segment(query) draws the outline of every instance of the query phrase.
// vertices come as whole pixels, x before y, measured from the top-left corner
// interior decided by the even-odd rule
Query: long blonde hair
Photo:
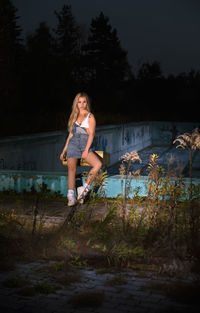
[[[79,114],[79,109],[77,105],[80,97],[84,97],[86,100],[87,105],[86,106],[86,110],[89,112],[91,112],[90,100],[88,95],[84,92],[79,92],[75,97],[73,102],[71,115],[70,115],[68,123],[68,131],[71,132],[73,125],[77,119]]]

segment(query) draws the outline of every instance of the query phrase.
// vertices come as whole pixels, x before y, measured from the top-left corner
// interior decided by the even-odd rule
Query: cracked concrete
[[[138,313],[169,312],[184,312],[197,313],[200,306],[196,303],[188,303],[182,299],[182,301],[175,301],[164,293],[162,289],[158,289],[152,288],[153,284],[169,286],[176,283],[183,284],[190,284],[190,281],[180,280],[173,278],[157,276],[154,272],[145,272],[142,278],[136,271],[107,272],[100,272],[92,268],[79,268],[77,270],[81,278],[79,282],[73,282],[66,286],[57,283],[54,277],[45,271],[45,267],[51,263],[37,262],[26,264],[17,264],[14,270],[0,273],[0,308],[1,312],[5,312],[12,313],[16,312],[25,313],[39,312],[48,313],[73,313],[77,312],[82,313],[106,313],[110,312],[117,313],[130,313],[134,312]],[[56,286],[54,293],[45,294],[37,292],[31,295],[24,295],[20,294],[20,287],[5,287],[4,281],[15,276],[25,279],[29,282],[29,286],[37,282],[45,281],[52,285]],[[111,283],[113,278],[117,280],[114,283]],[[117,279],[123,277],[123,282]],[[90,300],[93,296],[93,301]]]

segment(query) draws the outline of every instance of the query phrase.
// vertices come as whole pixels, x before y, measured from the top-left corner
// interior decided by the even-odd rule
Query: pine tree
[[[155,61],[151,63],[149,63],[147,62],[142,64],[142,65],[138,71],[138,79],[144,80],[159,79],[162,77],[162,72],[161,67],[159,62]]]
[[[54,84],[56,80],[54,73],[55,67],[55,59],[53,53],[54,40],[52,36],[48,27],[45,22],[41,22],[39,26],[35,31],[35,32],[29,35],[26,40],[27,54],[27,74],[26,72],[27,80],[26,90],[27,96],[31,94],[31,101],[34,105],[35,111],[40,107],[40,111],[45,110],[47,106],[50,107],[53,105],[54,95]]]
[[[44,58],[48,56],[53,54],[53,45],[54,41],[52,36],[50,32],[50,30],[48,26],[45,22],[41,22],[39,26],[35,31],[33,34],[29,34],[27,37],[27,41],[28,49],[29,53],[30,53],[38,57],[40,57]]]
[[[80,28],[76,22],[71,10],[71,5],[64,5],[60,13],[54,12],[58,20],[58,25],[54,30],[56,37],[56,45],[55,50],[56,54],[59,59],[60,66],[59,67],[59,75],[60,85],[62,89],[61,94],[63,93],[64,99],[70,98],[70,93],[72,93],[75,88],[76,82],[76,73],[78,66],[77,66],[79,59],[80,55],[80,51],[81,33]]]
[[[92,19],[90,29],[90,34],[88,38],[88,43],[84,46],[85,56],[88,61],[87,63],[88,67],[90,80],[99,88],[114,89],[119,88],[122,82],[130,78],[131,72],[130,66],[127,59],[127,52],[122,49],[120,41],[117,34],[117,30],[112,28],[107,17],[101,12],[95,19]]]
[[[20,79],[18,69],[18,60],[19,52],[21,44],[21,40],[20,36],[21,34],[21,30],[17,23],[18,16],[16,16],[17,10],[12,4],[10,0],[1,0],[0,11],[0,100],[3,107],[9,110],[16,104],[17,100],[17,96]]]

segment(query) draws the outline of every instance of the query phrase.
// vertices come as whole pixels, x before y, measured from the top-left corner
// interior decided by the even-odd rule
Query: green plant
[[[87,225],[90,219],[91,213],[90,215],[91,211],[92,210],[85,210],[81,211],[77,211],[75,215],[73,217],[71,221],[71,223],[72,227],[76,228],[80,226],[84,226]]]
[[[138,246],[134,248],[133,251],[132,251],[135,256],[139,258],[142,257],[144,257],[145,253],[144,249],[142,247]]]
[[[119,267],[126,266],[128,263],[130,259],[134,254],[133,249],[130,248],[126,242],[120,243],[116,243],[116,242],[110,247],[106,247],[108,248],[103,250],[105,250],[105,255],[107,259],[109,265],[113,265]]]
[[[107,171],[99,171],[95,176],[92,186],[92,188],[90,194],[90,199],[96,199],[97,195],[97,191],[98,191],[99,197],[103,197],[105,200],[105,187],[107,183],[106,179],[107,179],[108,176]]]
[[[45,281],[46,282],[39,282],[34,284],[34,287],[37,293],[38,292],[43,294],[47,294],[54,293],[56,292],[56,290],[55,286],[51,285],[50,283]]]
[[[92,240],[92,242],[98,240],[99,240],[104,243],[108,241],[113,231],[113,226],[115,223],[115,222],[117,215],[117,208],[114,203],[114,205],[110,206],[106,215],[101,221],[98,221],[98,223],[94,224],[92,234],[91,232],[90,237],[88,241],[88,245]]]
[[[81,260],[80,256],[75,256],[77,255],[73,256],[71,260],[69,261],[69,265],[73,267],[80,267],[87,266],[87,260]]]
[[[46,269],[48,272],[55,273],[59,272],[64,270],[65,266],[65,262],[63,261],[59,261],[61,262],[53,262],[46,267]]]
[[[62,246],[66,248],[74,250],[75,249],[76,251],[76,242],[75,241],[70,239],[65,239],[67,240],[63,240],[61,243]]]

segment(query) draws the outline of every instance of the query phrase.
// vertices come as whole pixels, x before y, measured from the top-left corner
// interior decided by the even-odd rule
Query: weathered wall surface
[[[44,133],[27,136],[21,136],[11,137],[0,140],[0,169],[13,170],[44,171],[56,171],[63,170],[63,167],[59,161],[59,153],[61,150],[65,141],[66,135],[64,132],[53,132],[49,133]]]
[[[0,140],[0,170],[17,170],[34,171],[63,172],[67,170],[63,166],[59,158],[67,137],[67,133],[63,131],[56,131],[58,132],[41,133],[28,136],[17,136],[6,138]],[[110,165],[111,165],[118,161],[121,155],[128,151],[129,152],[135,149],[139,150],[151,144],[150,130],[148,123],[129,123],[131,124],[117,125],[112,125],[97,127],[95,138],[93,143],[95,150],[102,150],[110,153]]]
[[[177,136],[186,132],[191,132],[195,127],[199,127],[200,123],[195,123],[151,122],[143,122],[139,123],[133,123],[118,125],[110,125],[97,127],[93,145],[96,150],[102,150],[110,153],[110,165],[116,163],[122,155],[135,149],[139,151],[151,145],[170,145]],[[65,172],[66,168],[62,166],[60,159],[60,155],[67,137],[67,132],[61,131],[55,132],[43,133],[27,136],[16,136],[0,139],[0,170],[18,170],[33,171],[56,172]]]
[[[150,130],[149,123],[128,123],[130,124],[113,125],[98,127],[94,140],[94,144],[95,150],[102,150],[110,153],[110,166],[120,160],[119,159],[125,152],[129,152],[135,149],[140,150],[150,145],[151,143],[151,135]]]
[[[44,182],[52,192],[61,192],[65,197],[67,193],[67,172],[65,167],[63,167],[59,157],[65,143],[67,137],[67,133],[59,131],[57,132],[44,133],[27,136],[20,136],[5,138],[0,140],[0,191],[7,190],[14,190],[18,192],[25,190],[30,191],[33,185],[37,190]],[[135,149],[139,151],[151,145],[170,145],[177,136],[186,132],[191,133],[195,127],[199,127],[198,123],[146,122],[148,123],[133,123],[121,125],[112,125],[97,127],[94,143],[95,150],[102,150],[110,153],[110,166],[118,161],[120,156]],[[121,191],[121,181],[119,175],[108,177],[108,183],[106,187],[106,195],[109,197],[116,197]],[[146,195],[145,184],[145,176],[138,180],[133,180],[133,187],[141,187],[141,195]],[[194,168],[199,169],[200,154],[196,154],[193,162]],[[199,183],[199,179],[194,182]]]
[[[162,122],[152,121],[154,122],[150,122],[151,136],[152,144],[155,145],[168,145],[172,144],[172,143],[176,137],[186,132],[191,133],[196,127],[200,128],[200,122],[195,123],[179,122]]]

